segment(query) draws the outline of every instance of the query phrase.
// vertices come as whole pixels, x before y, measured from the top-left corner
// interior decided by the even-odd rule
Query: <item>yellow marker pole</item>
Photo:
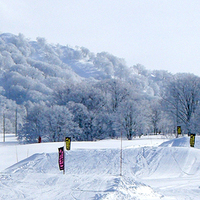
[[[67,137],[65,138],[66,146],[66,150],[70,150],[71,146],[71,137]]]
[[[190,134],[190,147],[194,147],[195,143],[195,135],[197,134]]]

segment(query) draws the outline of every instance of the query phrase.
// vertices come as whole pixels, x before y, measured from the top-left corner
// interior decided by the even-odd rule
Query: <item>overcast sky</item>
[[[21,33],[26,37],[36,41],[37,36],[46,38],[47,42],[57,44],[74,46],[82,46],[87,48],[94,53],[105,51],[110,53],[120,58],[124,58],[129,67],[138,63],[143,65],[148,69],[166,70],[173,73],[182,72],[190,72],[200,76],[200,0],[0,0],[0,32],[5,33],[9,32],[15,34]]]

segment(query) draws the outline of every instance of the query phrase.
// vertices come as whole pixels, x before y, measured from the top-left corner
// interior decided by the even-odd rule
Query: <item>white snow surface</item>
[[[106,140],[91,142],[71,142],[71,151],[65,151],[65,174],[59,170],[58,163],[58,148],[64,146],[64,142],[20,145],[16,140],[13,134],[7,134],[5,143],[0,136],[0,155],[1,159],[0,166],[0,199],[43,199],[90,200],[145,200],[158,199],[169,200],[174,199],[179,200],[196,199],[200,199],[200,137],[196,137],[195,147],[191,148],[189,144],[189,136],[173,139],[166,138],[163,136],[144,136],[140,138],[136,138],[131,141],[123,139],[122,144],[123,149],[122,156],[122,176],[120,176],[120,156],[121,140]]]

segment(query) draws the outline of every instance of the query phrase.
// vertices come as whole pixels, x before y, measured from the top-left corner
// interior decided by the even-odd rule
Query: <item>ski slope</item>
[[[123,148],[122,177],[120,174],[120,154],[121,140],[107,140],[92,142],[72,142],[72,150],[65,152],[65,175],[58,167],[58,147],[64,146],[64,143],[47,143],[23,145],[19,145],[15,140],[14,135],[6,135],[6,143],[0,142],[0,154],[2,160],[0,164],[0,199],[48,199],[87,200],[92,199],[99,200],[144,199],[148,200],[155,199],[162,199],[166,200],[175,199],[200,199],[200,155],[199,144],[200,138],[196,137],[196,143],[195,148],[189,148],[189,137],[184,137],[170,140],[161,136],[148,136],[131,140],[133,141],[122,140]]]

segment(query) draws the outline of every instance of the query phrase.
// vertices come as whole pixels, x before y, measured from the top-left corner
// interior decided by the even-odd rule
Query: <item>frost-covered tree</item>
[[[165,96],[163,96],[164,101],[167,109],[174,118],[176,122],[176,126],[179,125],[183,125],[185,129],[188,132],[192,131],[191,130],[192,124],[191,120],[195,113],[199,103],[200,97],[199,93],[200,89],[200,78],[192,74],[177,74],[174,78],[169,84],[166,90]]]
[[[106,91],[109,103],[110,103],[110,109],[114,112],[115,112],[120,104],[121,103],[127,99],[129,98],[129,92],[128,88],[130,85],[120,80],[112,79],[105,82],[107,91]]]
[[[43,104],[32,104],[31,102],[27,102],[29,103],[26,105],[26,112],[25,122],[23,126],[21,128],[18,133],[18,139],[23,142],[32,143],[37,142],[39,136],[43,136],[45,132],[44,121],[45,106],[44,102]]]
[[[45,137],[47,138],[47,141],[54,141],[52,142],[60,141],[64,141],[65,137],[70,137],[75,140],[77,140],[78,139],[80,134],[81,134],[81,129],[79,128],[77,123],[73,121],[73,117],[72,113],[70,113],[66,106],[62,106],[54,105],[56,106],[47,107],[45,112],[44,117],[45,131],[46,132],[44,136]]]
[[[74,116],[73,121],[78,125],[81,130],[81,134],[75,139],[80,140],[89,140],[100,139],[104,138],[109,135],[111,128],[109,120],[110,122],[110,120],[107,113],[102,110],[89,110],[86,106],[81,103],[77,103],[70,101],[72,102],[68,102],[67,107],[73,115]]]
[[[161,104],[159,100],[157,99],[153,99],[150,103],[150,107],[151,111],[150,116],[149,114],[151,124],[153,128],[153,133],[156,134],[160,132],[161,132],[160,121],[161,123],[162,115]]]
[[[72,112],[71,114],[66,106],[61,106],[57,105],[53,106],[48,106],[43,103],[44,104],[34,104],[30,103],[27,107],[27,115],[25,119],[25,123],[24,125],[19,132],[18,136],[21,141],[24,141],[29,143],[36,142],[37,142],[39,136],[42,137],[42,140],[47,142],[48,141],[54,141],[52,142],[60,141],[64,141],[64,138],[68,136],[72,137],[72,139],[77,140],[81,132],[81,129],[79,128],[77,123],[73,121],[73,117]]]
[[[148,102],[146,101],[139,101],[131,99],[127,101],[122,103],[118,109],[117,112],[117,122],[122,126],[121,130],[126,133],[126,136],[128,140],[131,140],[133,137],[140,136],[147,133],[148,128],[150,124],[149,116],[148,109],[149,111]]]

